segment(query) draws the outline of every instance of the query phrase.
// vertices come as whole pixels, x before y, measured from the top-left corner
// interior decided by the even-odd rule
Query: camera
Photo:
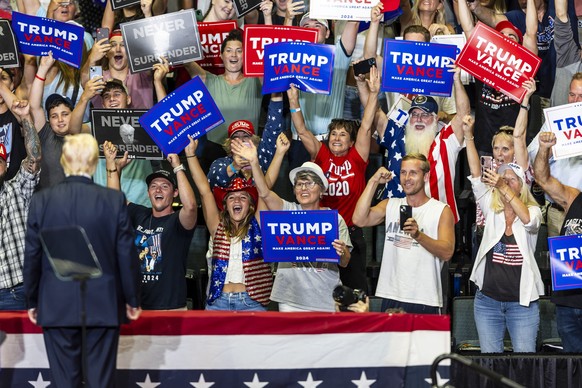
[[[333,299],[341,305],[339,307],[340,311],[350,311],[346,308],[350,305],[359,301],[365,302],[367,296],[365,291],[357,289],[352,289],[349,287],[342,285],[337,285],[333,291]]]

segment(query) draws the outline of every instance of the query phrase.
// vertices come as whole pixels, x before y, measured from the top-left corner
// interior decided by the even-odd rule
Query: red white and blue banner
[[[260,216],[263,246],[263,256],[265,262],[339,262],[339,257],[332,245],[333,241],[338,238],[338,210],[311,210],[309,211],[261,211]]]
[[[47,56],[50,50],[52,51],[53,57],[58,60],[74,67],[79,68],[82,60],[82,53],[84,42],[84,28],[76,24],[70,23],[65,23],[51,19],[40,17],[31,16],[17,12],[13,12],[12,19],[12,28],[15,34],[19,44],[20,52],[35,56]]]
[[[545,117],[550,129],[556,136],[557,143],[552,148],[553,155],[555,159],[559,159],[568,158],[582,154],[582,115],[581,113],[582,105],[579,101],[574,103],[557,106],[544,109]]]
[[[478,22],[457,60],[457,65],[481,81],[520,103],[525,95],[525,90],[522,86],[524,81],[535,75],[541,63],[541,59],[519,44],[503,35],[485,24]]]
[[[548,238],[549,251],[550,255],[550,263],[552,279],[552,290],[557,291],[582,288],[582,235],[571,235],[569,236],[560,236]]]
[[[386,92],[419,94],[424,95],[447,97],[451,96],[453,81],[453,73],[448,71],[448,65],[452,64],[457,54],[457,46],[432,43],[386,39],[384,46],[384,64],[382,76],[381,90]]]
[[[224,118],[208,90],[200,78],[196,76],[188,82],[169,94],[146,113],[140,117],[139,122],[165,154],[181,152],[189,142],[187,134],[197,138],[224,122]]]
[[[203,58],[197,62],[203,69],[217,75],[224,73],[224,64],[221,57],[221,46],[224,40],[228,35],[231,30],[237,28],[237,24],[236,20],[225,20],[227,21],[211,22],[198,22],[198,28],[200,36],[200,42]]]
[[[448,316],[403,314],[364,313],[289,313],[267,312],[262,313],[189,311],[185,312],[144,312],[140,319],[122,328],[117,363],[117,386],[122,387],[252,387],[288,387],[321,388],[354,387],[365,388],[388,387],[430,387],[430,365],[437,356],[450,352],[450,320]],[[51,377],[40,328],[29,322],[25,312],[2,312],[0,316],[0,328],[8,333],[7,339],[0,349],[0,387],[50,387]],[[441,385],[450,378],[450,363],[443,361],[438,370]]]
[[[273,43],[286,42],[301,42],[316,43],[319,31],[315,29],[288,26],[268,25],[245,25],[244,41],[244,74],[247,76],[263,76],[264,72],[264,50],[266,46]]]
[[[299,42],[287,42],[283,43],[273,43],[266,46],[264,54],[264,65],[263,94],[278,92],[285,92],[292,84],[300,90],[312,93],[329,95],[331,91],[335,47],[330,45]]]

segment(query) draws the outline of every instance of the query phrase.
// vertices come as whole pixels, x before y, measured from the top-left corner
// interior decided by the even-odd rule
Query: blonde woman
[[[515,352],[536,352],[536,338],[539,325],[539,296],[544,294],[544,287],[534,255],[538,233],[542,218],[541,211],[526,183],[524,169],[516,163],[503,163],[497,171],[486,169],[482,172],[474,141],[467,141],[467,153],[471,174],[470,179],[474,194],[485,216],[485,225],[482,242],[478,251],[470,279],[474,282],[478,289],[475,298],[474,313],[482,353],[502,353],[504,349],[503,341],[506,328],[508,329]],[[475,120],[470,116],[465,116],[463,126],[473,126]]]

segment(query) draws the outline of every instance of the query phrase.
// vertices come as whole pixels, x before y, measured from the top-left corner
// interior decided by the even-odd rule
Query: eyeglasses
[[[413,118],[417,119],[426,120],[434,115],[431,113],[414,113],[410,115]]]
[[[294,186],[297,189],[306,189],[310,190],[314,188],[316,184],[316,182],[312,181],[307,181],[303,182],[296,182]]]

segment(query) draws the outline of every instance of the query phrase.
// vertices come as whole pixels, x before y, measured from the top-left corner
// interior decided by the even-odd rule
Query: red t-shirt
[[[351,147],[346,155],[339,157],[333,155],[326,144],[323,144],[315,158],[315,163],[321,167],[329,182],[329,186],[321,201],[321,206],[333,209],[337,209],[339,213],[344,219],[348,227],[353,225],[352,218],[355,207],[358,200],[366,187],[365,174],[368,161],[364,161],[354,146]]]

